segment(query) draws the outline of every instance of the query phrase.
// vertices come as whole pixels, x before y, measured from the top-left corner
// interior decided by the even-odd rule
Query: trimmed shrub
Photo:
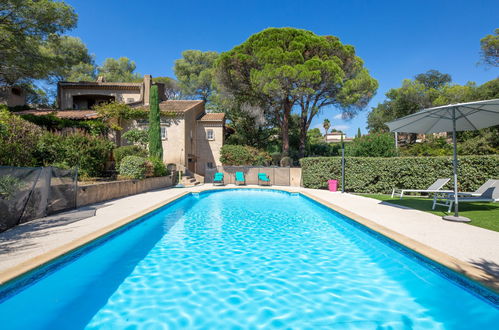
[[[113,156],[115,161],[116,167],[117,168],[118,168],[120,163],[124,157],[129,156],[136,156],[146,158],[148,155],[147,150],[139,146],[135,145],[127,145],[129,146],[125,146],[119,147],[113,150]]]
[[[223,165],[231,166],[252,165],[267,165],[272,163],[272,157],[266,152],[249,146],[233,145],[224,145],[221,149],[221,153],[220,160]]]
[[[438,178],[447,177],[452,178],[453,173],[452,166],[452,157],[399,157],[385,158],[363,157],[348,157],[346,161],[345,178],[345,191],[364,193],[390,193],[393,187],[400,187],[416,189],[425,189]],[[463,191],[472,191],[476,189],[488,179],[493,178],[499,178],[499,155],[491,155],[487,156],[459,156],[459,189]],[[302,177],[304,186],[308,188],[325,189],[327,185],[327,180],[334,179],[341,180],[341,157],[315,157],[313,158],[302,158],[300,162],[302,167]],[[452,189],[452,179],[445,188]]]
[[[129,179],[143,179],[145,178],[149,168],[147,159],[142,157],[134,156],[127,156],[122,159],[119,168],[119,173],[121,177]]]
[[[166,166],[161,159],[150,157],[149,160],[150,164],[151,162],[152,170],[152,176],[156,177],[165,176],[169,174],[167,169]]]

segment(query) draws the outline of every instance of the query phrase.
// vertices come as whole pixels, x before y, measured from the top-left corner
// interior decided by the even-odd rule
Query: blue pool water
[[[493,329],[499,325],[499,309],[494,304],[450,280],[415,258],[370,234],[344,217],[302,196],[274,191],[244,190],[231,190],[188,196],[145,217],[127,228],[33,274],[36,278],[23,279],[30,284],[4,286],[0,303],[1,329],[125,329],[209,328],[220,329],[256,328],[435,329]]]

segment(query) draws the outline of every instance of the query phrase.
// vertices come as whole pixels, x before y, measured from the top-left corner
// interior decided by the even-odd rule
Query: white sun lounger
[[[458,193],[458,203],[467,202],[495,202],[499,201],[499,180],[491,180],[495,181],[488,187],[484,190],[482,194],[478,196],[474,196],[469,193]],[[455,201],[454,193],[448,193],[441,195],[435,195],[432,209],[434,210],[437,205],[448,206],[448,212],[450,212]]]
[[[442,178],[438,179],[431,185],[426,189],[403,189],[393,188],[391,197],[394,198],[395,194],[400,195],[400,199],[402,199],[404,194],[405,193],[410,192],[427,193],[448,192],[453,192],[450,190],[441,190],[442,187],[449,181],[450,181],[450,178]]]

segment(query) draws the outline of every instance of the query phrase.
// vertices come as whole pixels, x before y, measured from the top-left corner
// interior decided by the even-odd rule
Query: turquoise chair
[[[258,184],[261,185],[271,185],[271,183],[270,179],[267,175],[266,173],[258,173]]]
[[[220,172],[215,173],[213,183],[213,184],[217,184],[224,185],[224,174]]]
[[[245,180],[244,173],[242,172],[236,172],[235,175],[235,184],[238,185],[245,184]]]

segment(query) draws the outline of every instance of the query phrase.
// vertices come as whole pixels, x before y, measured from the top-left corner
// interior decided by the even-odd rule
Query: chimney
[[[101,83],[106,82],[106,80],[104,76],[98,76],[97,81],[97,83]]]
[[[152,76],[148,74],[149,75],[144,75],[143,85],[144,83],[143,95],[144,105],[149,105],[150,94],[150,90],[152,85]]]

